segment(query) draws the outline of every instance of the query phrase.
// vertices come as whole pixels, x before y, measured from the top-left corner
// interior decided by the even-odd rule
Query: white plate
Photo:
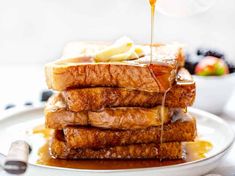
[[[208,154],[207,158],[191,162],[176,165],[168,166],[137,169],[108,170],[88,170],[76,169],[60,168],[37,165],[35,164],[38,148],[43,145],[44,141],[43,136],[26,135],[26,131],[30,131],[34,127],[44,123],[43,112],[43,107],[39,107],[10,113],[1,117],[0,118],[0,140],[3,145],[0,148],[0,153],[4,156],[7,152],[11,142],[18,139],[26,139],[33,147],[33,151],[30,156],[29,163],[30,163],[28,171],[26,175],[31,176],[40,176],[44,175],[55,176],[62,176],[66,175],[79,176],[115,176],[119,175],[148,176],[193,176],[205,174],[215,168],[231,147],[234,140],[234,133],[230,126],[225,121],[214,115],[197,109],[189,108],[189,113],[193,114],[197,119],[198,134],[200,138],[210,141],[213,145],[213,149]]]

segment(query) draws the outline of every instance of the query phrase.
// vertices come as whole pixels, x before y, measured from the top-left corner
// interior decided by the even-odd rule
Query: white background
[[[65,43],[72,40],[113,40],[123,35],[129,36],[137,42],[149,43],[150,31],[150,12],[149,5],[147,0],[0,0],[0,64],[17,63],[25,64],[34,63],[43,63],[58,58],[62,48]],[[226,51],[230,59],[235,58],[235,52],[234,48],[235,44],[235,0],[217,0],[217,3],[210,9],[204,13],[189,17],[181,18],[172,18],[158,13],[156,18],[155,41],[179,41],[185,43],[190,47],[205,46],[217,47]]]

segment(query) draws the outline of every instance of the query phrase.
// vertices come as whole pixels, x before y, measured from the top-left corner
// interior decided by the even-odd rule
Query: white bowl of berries
[[[224,54],[214,50],[199,49],[197,52],[197,56],[194,56],[194,58],[188,56],[186,59],[186,64],[185,66],[190,72],[193,76],[197,86],[196,91],[197,94],[194,106],[201,109],[208,111],[215,114],[221,114],[225,106],[229,100],[232,94],[235,90],[235,66],[227,61]]]

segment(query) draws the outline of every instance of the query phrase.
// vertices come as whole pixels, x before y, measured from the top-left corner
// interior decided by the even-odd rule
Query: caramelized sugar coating
[[[54,158],[67,159],[140,159],[138,158],[145,159],[155,158],[160,159],[182,159],[184,150],[183,149],[183,145],[179,142],[168,143],[156,144],[141,144],[122,146],[118,146],[99,149],[79,149],[81,148],[72,149],[67,146],[67,144],[63,138],[63,132],[57,130],[55,135],[52,139],[50,146],[50,150],[51,154]]]
[[[161,126],[155,127],[150,127],[146,129],[132,130],[113,130],[96,128],[88,127],[80,127],[68,126],[63,129],[64,133],[65,139],[69,147],[74,148],[99,148],[115,146],[135,144],[150,143],[154,143],[159,144],[161,137]],[[163,126],[163,131],[162,142],[168,142],[193,141],[196,136],[196,122],[194,118],[188,117],[184,117],[186,118],[181,118],[173,122]]]

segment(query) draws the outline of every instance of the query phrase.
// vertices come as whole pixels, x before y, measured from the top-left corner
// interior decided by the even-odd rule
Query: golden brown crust
[[[160,143],[161,133],[161,126],[157,127],[150,127],[146,129],[134,130],[108,130],[96,128],[78,127],[65,127],[63,131],[68,145],[72,148],[99,148],[115,146],[124,145],[148,143],[156,143],[156,144]],[[194,118],[189,118],[188,116],[187,120],[183,119],[180,119],[170,124],[164,125],[163,130],[162,142],[191,141],[195,140],[196,134],[196,122]]]
[[[106,107],[145,107],[147,108],[156,106],[162,104],[163,93],[154,93],[142,91],[134,90],[130,90],[123,88],[108,88],[100,87],[97,88],[74,89],[62,92],[62,95],[70,110],[77,112],[87,110],[96,111],[102,109]],[[195,98],[196,92],[195,83],[190,84],[180,85],[174,85],[168,93],[167,92],[165,106],[175,108],[184,108],[193,104]]]
[[[171,119],[172,113],[173,115],[173,110],[169,110],[168,108],[164,108],[163,112],[163,116],[162,113],[161,115],[162,109],[161,105],[157,107],[149,109],[145,108],[107,108],[100,112],[91,112],[93,111],[88,112],[89,119],[88,122],[91,126],[96,127],[110,129],[118,129],[129,130],[142,129],[147,128],[153,126],[159,126],[163,123],[168,123]]]
[[[49,88],[60,91],[75,87],[79,88],[90,87],[118,87],[139,90],[151,92],[165,92],[173,84],[178,68],[182,66],[184,61],[184,56],[183,56],[181,47],[177,47],[172,50],[166,45],[162,45],[164,46],[156,47],[161,59],[154,62],[154,64],[149,67],[145,60],[141,58],[133,61],[115,62],[112,63],[108,62],[104,62],[94,63],[93,60],[86,56],[84,56],[76,61],[76,59],[67,59],[67,63],[64,61],[57,61],[46,65],[45,68],[46,81]]]
[[[162,100],[164,96],[164,93],[150,92],[136,90],[132,90],[124,88],[117,88],[99,87],[94,88],[74,89],[61,92],[64,99],[70,110],[75,112],[84,111],[88,110],[95,111],[108,107],[153,107],[162,104]],[[193,104],[196,94],[196,90],[195,83],[189,73],[186,69],[181,68],[178,72],[177,77],[176,83],[172,87],[166,96],[165,106],[167,107],[180,108],[184,108]]]
[[[46,77],[48,88],[60,91],[75,87],[79,88],[90,87],[126,87],[124,88],[143,90],[153,92],[163,92],[167,90],[172,84],[174,80],[175,75],[175,68],[172,66],[154,65],[155,70],[159,72],[155,73],[156,81],[147,66],[135,65],[129,65],[119,64],[111,63],[113,64],[105,63],[82,64],[72,65],[62,65],[53,63],[51,64],[47,64],[45,69],[46,73]]]
[[[164,108],[163,115],[163,121],[161,121],[161,110],[162,110],[161,106],[149,109],[145,108],[130,108],[132,107],[124,108],[106,108],[101,111],[91,112],[93,111],[88,111],[74,112],[67,110],[66,105],[63,100],[61,94],[57,94],[51,97],[46,106],[45,111],[46,127],[55,129],[59,130],[69,125],[90,125],[96,127],[114,129],[137,129],[146,128],[152,126],[159,126],[162,122],[165,123],[169,122],[173,113],[173,110],[169,110],[168,108]]]
[[[181,143],[179,142],[158,144],[141,144],[122,146],[118,146],[106,148],[98,149],[99,150],[89,149],[73,149],[69,148],[64,140],[54,136],[52,139],[50,146],[50,151],[51,155],[55,158],[66,159],[147,159],[151,158],[164,159],[181,159],[183,156],[183,147]],[[61,134],[56,134],[58,135],[56,136],[61,135]],[[60,133],[60,131],[55,132]]]

